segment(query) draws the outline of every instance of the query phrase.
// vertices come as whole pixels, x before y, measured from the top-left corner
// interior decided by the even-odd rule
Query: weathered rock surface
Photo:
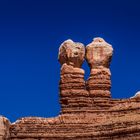
[[[11,125],[10,131],[11,133],[11,139],[14,140],[19,140],[23,139],[27,140],[27,138],[31,140],[47,140],[45,139],[53,140],[57,139],[62,140],[68,139],[69,140],[120,140],[139,140],[140,138],[140,101],[133,100],[127,99],[129,100],[113,100],[109,103],[113,105],[108,110],[104,110],[92,113],[88,112],[82,113],[76,112],[78,113],[68,113],[57,116],[59,117],[52,118],[46,119],[48,118],[39,118],[33,117],[27,118],[23,118],[16,123]]]
[[[15,123],[11,124],[9,129],[9,124],[4,118],[0,119],[0,140],[6,140],[4,139],[13,140],[140,140],[140,94],[138,93],[133,97],[129,99],[112,99],[110,91],[111,85],[111,73],[109,67],[113,51],[112,47],[101,38],[97,38],[86,47],[86,58],[89,64],[91,70],[90,75],[87,81],[84,80],[84,71],[81,67],[81,65],[84,60],[84,54],[85,52],[82,44],[77,43],[80,49],[76,49],[76,54],[74,53],[77,46],[77,44],[70,40],[65,41],[60,47],[59,56],[59,60],[62,66],[61,68],[60,85],[60,95],[61,111],[59,116],[52,118],[28,117],[19,119]]]
[[[86,58],[88,63],[90,67],[90,75],[87,81],[87,90],[89,91],[89,95],[92,97],[93,103],[94,104],[96,105],[96,109],[100,109],[101,110],[106,109],[111,106],[109,104],[109,103],[111,95],[110,91],[111,87],[111,73],[109,67],[113,52],[113,49],[111,45],[106,42],[101,38],[95,38],[92,43],[88,44],[86,48]]]
[[[0,140],[5,140],[9,138],[9,130],[10,124],[9,120],[4,117],[0,116]]]
[[[64,41],[61,45],[59,49],[59,53],[58,58],[61,64],[64,65],[62,64],[67,63],[69,65],[71,65],[75,67],[81,67],[82,64],[84,59],[85,53],[85,49],[83,44],[82,43],[74,42],[73,41],[69,39],[69,40]]]
[[[80,68],[76,68],[70,65],[67,65],[65,62],[62,66],[61,71],[60,88],[60,94],[61,112],[64,113],[69,113],[73,110],[77,108],[79,111],[79,107],[86,106],[88,102],[87,95],[88,97],[88,93],[85,89],[84,72],[84,70]]]
[[[91,43],[87,45],[86,50],[86,58],[89,65],[91,69],[94,68],[96,68],[97,65],[97,67],[100,66],[107,67],[108,69],[113,53],[113,49],[111,45],[106,42],[105,41],[105,40],[99,37],[98,38],[94,38],[93,42],[91,42]]]
[[[85,107],[88,105],[89,101],[88,97],[88,93],[85,88],[85,84],[84,75],[85,73],[83,69],[81,68],[80,68],[82,63],[83,63],[85,55],[85,50],[84,45],[80,43],[76,43],[71,40],[68,40],[61,44],[61,45],[59,49],[59,57],[58,55],[59,61],[62,65],[61,69],[60,84],[60,97],[61,109],[61,113],[72,113],[73,111],[76,112],[76,110],[79,110],[79,108]]]

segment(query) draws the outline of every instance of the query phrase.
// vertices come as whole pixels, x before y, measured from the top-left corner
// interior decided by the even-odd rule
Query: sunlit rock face
[[[109,67],[111,59],[113,52],[112,46],[101,38],[95,38],[86,48],[86,54],[84,45],[80,43],[76,43],[71,40],[68,40],[61,44],[59,51],[58,58],[61,65],[59,86],[61,111],[57,117],[48,118],[34,117],[26,117],[22,118],[11,124],[9,122],[6,118],[0,116],[0,140],[140,140],[140,95],[138,91],[135,96],[127,99],[112,99],[110,90],[111,86],[111,73]],[[90,67],[90,75],[87,81],[84,78],[85,71],[81,67],[85,57]]]
[[[68,63],[66,64],[71,65],[75,67],[81,67],[82,64],[84,59],[85,53],[85,48],[83,44],[82,43],[74,42],[73,41],[69,39],[69,40],[64,41],[61,45],[59,49],[59,51],[58,58],[61,64],[61,65],[65,63]]]
[[[92,42],[91,43],[87,45],[86,50],[86,58],[89,65],[91,69],[101,66],[102,67],[106,67],[108,68],[113,54],[113,50],[112,46],[103,39],[101,38],[94,38]]]
[[[80,108],[87,106],[88,98],[87,100],[88,93],[85,89],[85,83],[84,76],[85,72],[81,67],[82,64],[85,58],[85,48],[83,44],[81,43],[74,42],[71,40],[66,40],[60,45],[58,57],[59,61],[61,65],[61,73],[59,86],[60,92],[60,93],[61,113],[67,113],[74,112]]]
[[[111,73],[109,67],[111,59],[113,54],[113,50],[112,46],[103,39],[101,38],[94,38],[92,42],[86,46],[86,59],[90,67],[90,75],[87,81],[87,89],[89,92],[90,96],[101,98],[99,99],[102,100],[103,104],[105,102],[107,102],[108,98],[112,97],[111,96],[111,91],[110,93],[111,85],[111,81],[110,76],[111,78]],[[100,106],[100,103],[99,104]]]

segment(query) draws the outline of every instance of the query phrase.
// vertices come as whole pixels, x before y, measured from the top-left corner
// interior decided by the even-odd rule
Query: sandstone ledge
[[[43,140],[47,139],[51,140],[58,139],[62,140],[67,139],[81,140],[79,139],[87,140],[91,140],[102,139],[100,140],[115,139],[117,140],[122,139],[140,139],[140,133],[139,135],[140,129],[140,101],[128,99],[123,99],[121,100],[111,100],[110,102],[110,106],[113,106],[106,110],[101,110],[103,111],[95,110],[85,110],[77,112],[77,111],[60,115],[58,117],[52,118],[43,118],[33,117],[23,118],[19,120],[10,126],[10,128],[11,140],[30,139],[39,139]]]

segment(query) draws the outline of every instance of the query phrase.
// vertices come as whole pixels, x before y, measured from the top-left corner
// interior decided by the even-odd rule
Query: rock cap
[[[58,59],[62,65],[65,63],[69,65],[71,65],[75,67],[81,67],[82,64],[84,60],[85,54],[85,48],[83,44],[78,42],[75,42],[70,39],[69,39],[65,41],[60,45],[58,57]]]
[[[99,66],[103,66],[108,68],[110,64],[111,59],[113,54],[113,50],[112,46],[103,39],[104,38],[97,37],[96,39],[95,37],[91,43],[87,45],[86,50],[86,59],[91,69]]]

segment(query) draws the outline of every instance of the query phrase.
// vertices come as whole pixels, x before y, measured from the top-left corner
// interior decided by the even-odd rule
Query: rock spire
[[[84,71],[81,67],[82,64],[84,60],[85,54],[85,48],[83,44],[81,43],[74,42],[71,40],[65,40],[61,45],[59,49],[59,53],[58,58],[61,65],[61,69],[60,84],[60,95],[61,111],[62,113],[66,113],[71,112],[83,105],[87,104],[86,100],[86,96],[88,95],[87,91],[85,90]]]
[[[104,39],[100,38],[95,38],[91,43],[86,46],[86,59],[90,67],[90,75],[87,81],[87,89],[89,92],[90,96],[94,98],[94,100],[100,100],[99,105],[99,106],[102,104],[105,108],[105,104],[104,104],[100,103],[103,102],[105,103],[111,96],[110,87],[111,89],[111,81],[110,76],[111,78],[111,73],[109,67],[110,63],[113,53],[113,49],[111,45],[107,43]]]
[[[85,47],[82,43],[76,43],[71,40],[67,40],[60,45],[58,58],[61,65],[60,85],[60,96],[61,110],[60,114],[56,117],[49,118],[33,117],[25,117],[20,119],[13,123],[10,123],[5,117],[0,117],[0,140],[57,140],[99,140],[140,140],[140,94],[138,91],[134,97],[126,99],[112,99],[110,90],[111,86],[111,73],[109,67],[111,59],[113,52],[112,46],[106,42],[101,38],[95,38],[92,42]],[[90,75],[87,81],[84,80],[84,71],[81,67],[84,60],[85,57],[90,67]]]

